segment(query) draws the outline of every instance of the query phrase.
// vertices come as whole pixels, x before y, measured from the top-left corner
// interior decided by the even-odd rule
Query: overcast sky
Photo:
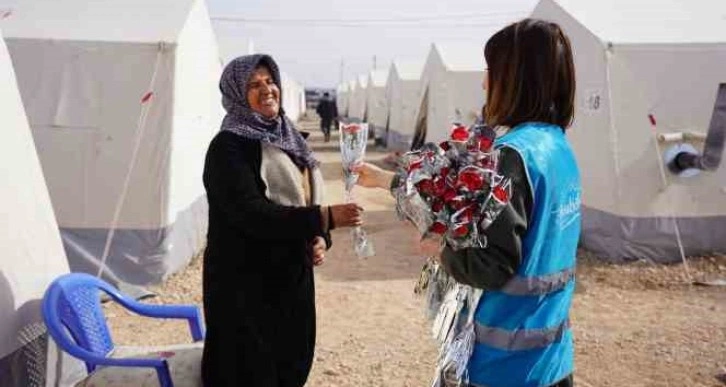
[[[526,16],[534,7],[537,0],[277,0],[207,0],[215,29],[221,40],[222,51],[229,55],[239,46],[239,54],[246,54],[249,40],[253,42],[255,51],[269,53],[279,62],[282,70],[306,86],[333,87],[341,80],[341,60],[343,63],[343,76],[346,81],[372,69],[375,55],[377,68],[387,69],[392,59],[423,61],[432,42],[465,42],[483,45],[488,36],[508,23]]]

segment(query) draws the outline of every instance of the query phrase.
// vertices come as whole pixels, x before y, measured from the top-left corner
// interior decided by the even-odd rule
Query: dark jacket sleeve
[[[330,232],[325,232],[327,233],[324,233],[323,237],[326,243],[326,250],[330,250],[330,247],[331,249],[333,243],[332,238]]]
[[[485,232],[488,242],[487,247],[482,249],[470,248],[455,251],[447,245],[444,249],[441,256],[441,262],[444,268],[457,282],[486,290],[492,290],[499,289],[513,277],[522,262],[522,240],[527,229],[533,201],[532,195],[523,161],[515,150],[508,148],[503,148],[501,152],[500,167],[500,174],[511,178],[513,182],[512,195],[510,202]]]
[[[259,158],[260,149],[258,143],[244,140],[231,133],[223,133],[217,135],[210,145],[206,158],[203,179],[210,205],[225,213],[230,223],[252,237],[265,240],[291,240],[302,239],[311,240],[316,236],[323,236],[327,233],[322,229],[320,206],[299,207],[285,206],[274,203],[264,195],[264,184],[259,174],[259,165],[253,162],[255,157]]]

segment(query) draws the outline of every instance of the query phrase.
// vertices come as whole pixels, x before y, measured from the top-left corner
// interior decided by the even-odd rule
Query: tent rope
[[[132,174],[135,168],[142,138],[146,128],[146,124],[152,101],[154,94],[154,88],[165,48],[164,42],[159,42],[153,73],[147,91],[141,98],[141,109],[136,128],[134,138],[134,146],[131,158],[131,162],[127,170],[123,185],[116,204],[111,225],[105,243],[103,252],[101,258],[98,272],[96,276],[100,278],[102,274],[107,268],[106,262],[110,253],[110,249],[121,213],[128,191]]]
[[[666,190],[668,186],[668,181],[664,166],[660,144],[658,140],[657,127],[655,116],[652,113],[648,115],[651,125],[651,130],[653,137],[655,146],[657,161],[659,168],[661,179],[663,184],[662,191]],[[693,279],[690,270],[685,253],[679,226],[671,205],[671,209],[669,215],[673,224],[680,255],[683,263],[684,271],[689,283],[693,283]]]

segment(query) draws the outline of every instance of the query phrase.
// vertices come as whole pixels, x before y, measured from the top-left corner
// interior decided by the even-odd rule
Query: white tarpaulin
[[[421,85],[420,100],[416,115],[416,128],[413,142],[419,146],[425,142],[440,142],[448,136],[452,123],[459,122],[468,125],[474,123],[479,116],[485,100],[485,93],[482,87],[483,73],[485,66],[482,47],[478,45],[458,44],[432,44],[424,68],[421,78]]]
[[[206,231],[207,211],[201,177],[207,144],[219,128],[222,112],[217,84],[221,70],[215,39],[203,0],[97,1],[0,0],[0,8],[12,9],[12,16],[3,21],[3,27],[32,131],[72,271],[98,273],[103,256],[107,258],[104,278],[116,283],[125,282],[137,284],[155,283],[184,266],[202,247]]]
[[[421,98],[421,75],[423,68],[423,63],[394,61],[390,67],[386,89],[387,103],[389,110],[387,147],[396,151],[410,151],[415,126],[416,114]]]
[[[291,120],[296,121],[306,112],[306,104],[304,87],[285,73],[281,73],[282,101],[282,106],[286,114]]]
[[[613,260],[645,258],[660,261],[676,261],[680,255],[672,216],[677,219],[686,254],[698,254],[726,250],[726,167],[690,179],[680,178],[667,172],[665,186],[660,168],[663,164],[658,154],[674,144],[657,144],[655,135],[676,132],[696,132],[705,134],[709,124],[719,83],[726,82],[726,3],[704,0],[669,0],[656,2],[641,0],[615,0],[607,2],[575,0],[562,1],[542,0],[534,10],[533,17],[555,21],[563,27],[572,42],[577,73],[576,118],[568,136],[577,154],[583,180],[583,246]],[[704,144],[693,141],[692,146],[700,150]],[[653,115],[658,126],[652,127],[649,116]]]
[[[49,352],[47,335],[41,320],[40,301],[50,282],[60,275],[68,272],[68,265],[63,249],[51,203],[17,86],[12,64],[5,45],[0,34],[0,100],[0,113],[3,129],[3,139],[0,143],[0,262],[0,386],[44,386],[46,363]]]
[[[347,100],[346,107],[346,117],[350,118],[352,113],[352,103],[354,98],[355,92],[355,90],[357,86],[357,80],[352,80],[347,83],[347,93],[346,102]]]

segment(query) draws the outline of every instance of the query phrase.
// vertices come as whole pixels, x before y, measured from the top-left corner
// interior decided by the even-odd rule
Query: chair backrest
[[[43,301],[43,312],[45,322],[51,335],[61,348],[67,352],[74,354],[74,345],[97,356],[106,357],[114,347],[110,333],[101,306],[100,300],[101,290],[110,293],[116,292],[109,284],[91,275],[80,273],[71,273],[62,276],[53,281],[45,294]],[[89,372],[93,371],[96,365],[86,363]]]

